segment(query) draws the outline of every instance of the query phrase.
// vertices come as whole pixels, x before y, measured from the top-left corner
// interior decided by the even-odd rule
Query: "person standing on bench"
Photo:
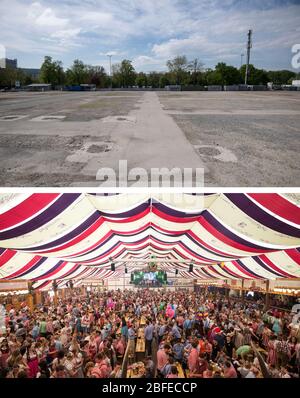
[[[152,354],[152,342],[153,338],[154,326],[149,320],[147,320],[146,325],[147,325],[144,332],[145,337],[146,349],[146,354],[147,356],[151,356]]]

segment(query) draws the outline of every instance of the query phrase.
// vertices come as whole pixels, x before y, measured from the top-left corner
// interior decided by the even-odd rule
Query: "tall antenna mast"
[[[250,55],[251,50],[252,46],[252,35],[253,31],[251,30],[249,30],[248,34],[247,51],[247,61],[246,65],[245,80],[245,85],[247,85],[248,81],[249,73]]]

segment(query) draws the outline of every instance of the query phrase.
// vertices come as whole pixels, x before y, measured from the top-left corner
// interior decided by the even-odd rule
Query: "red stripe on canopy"
[[[61,194],[33,194],[19,204],[4,213],[0,214],[0,230],[8,229],[15,226],[20,223],[27,221],[31,217],[42,210],[57,198]]]
[[[275,214],[293,223],[300,224],[299,207],[290,202],[278,194],[269,194],[271,193],[265,194],[260,193],[258,194],[248,194],[248,196],[254,199],[258,203]]]

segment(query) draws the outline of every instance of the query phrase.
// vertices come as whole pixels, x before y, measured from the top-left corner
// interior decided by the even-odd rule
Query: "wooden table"
[[[138,353],[145,352],[145,343],[144,330],[143,328],[139,328],[137,334],[136,352]]]
[[[133,370],[131,369],[130,368],[127,372],[127,377],[125,378],[142,378],[142,375],[140,374],[134,374]]]
[[[178,373],[178,377],[181,378],[185,378],[185,376],[182,366],[179,362],[176,362],[176,365]]]

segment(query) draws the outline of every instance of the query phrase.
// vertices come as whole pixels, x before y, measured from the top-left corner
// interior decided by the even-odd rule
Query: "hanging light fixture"
[[[110,257],[111,265],[111,271],[113,271],[114,273],[115,269],[115,264],[112,257]]]

